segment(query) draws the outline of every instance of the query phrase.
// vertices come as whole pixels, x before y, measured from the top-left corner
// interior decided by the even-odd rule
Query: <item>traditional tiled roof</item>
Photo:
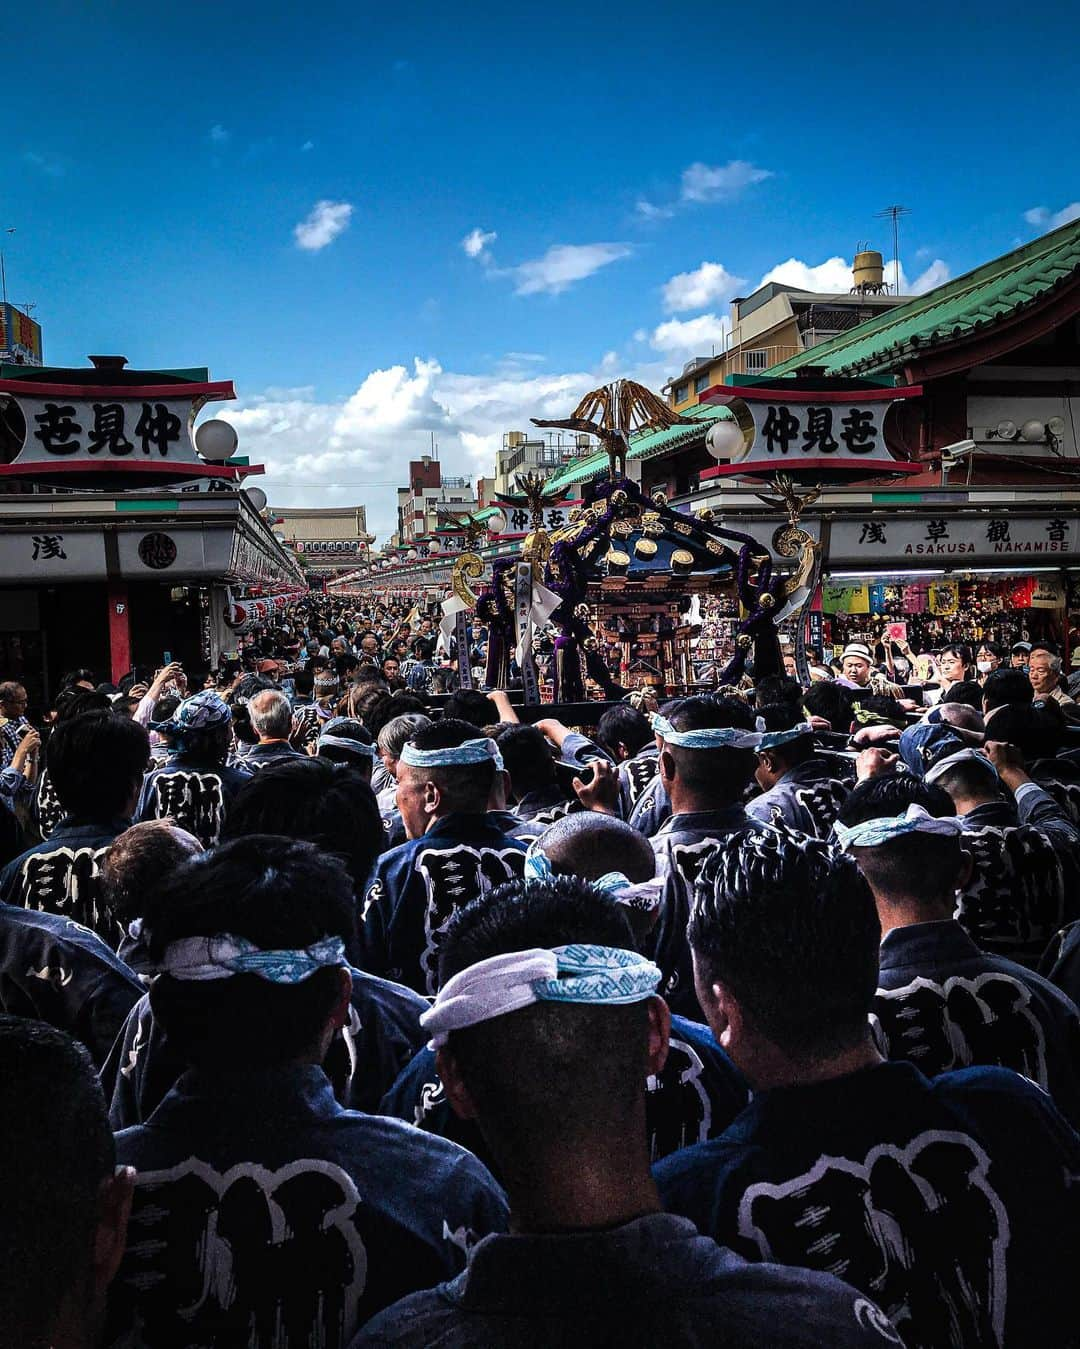
[[[1070,223],[902,305],[889,310],[851,330],[771,367],[767,376],[784,376],[808,365],[823,367],[826,374],[837,376],[876,375],[898,370],[907,359],[921,355],[937,346],[973,335],[1039,303],[1050,292],[1074,278],[1080,267],[1080,220]]]

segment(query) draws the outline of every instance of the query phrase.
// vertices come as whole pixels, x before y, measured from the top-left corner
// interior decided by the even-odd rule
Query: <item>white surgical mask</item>
[[[977,663],[977,668],[980,673],[985,674],[990,672],[993,667],[993,663],[988,660],[979,660]]]

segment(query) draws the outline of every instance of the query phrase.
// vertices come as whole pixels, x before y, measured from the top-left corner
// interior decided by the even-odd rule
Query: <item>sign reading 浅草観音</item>
[[[1037,517],[1016,518],[1009,510],[1002,510],[959,518],[925,516],[916,518],[881,515],[867,518],[836,520],[831,524],[828,563],[854,564],[871,561],[875,564],[961,566],[966,562],[1051,562],[1076,555],[1080,548],[1080,516],[1051,513]]]

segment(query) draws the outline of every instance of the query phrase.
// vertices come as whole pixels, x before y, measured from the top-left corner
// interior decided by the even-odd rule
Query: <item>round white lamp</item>
[[[217,463],[226,461],[232,457],[238,446],[237,433],[232,425],[220,419],[212,419],[201,424],[195,431],[195,446],[201,458],[209,462]]]
[[[729,460],[745,448],[745,439],[742,429],[734,419],[722,419],[713,423],[705,436],[705,446],[715,460]]]
[[[261,489],[257,487],[250,487],[245,489],[249,501],[251,505],[256,512],[261,512],[267,507],[267,498],[265,492]]]
[[[1038,443],[1046,440],[1046,425],[1038,420],[1032,419],[1024,422],[1020,432],[1021,438],[1028,443]]]

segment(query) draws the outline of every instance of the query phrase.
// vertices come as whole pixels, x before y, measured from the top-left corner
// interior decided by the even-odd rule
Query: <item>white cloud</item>
[[[652,333],[650,343],[653,348],[669,355],[686,354],[702,354],[714,348],[723,348],[730,333],[726,321],[712,312],[689,320],[669,320],[659,325]]]
[[[396,527],[396,485],[405,485],[408,460],[429,452],[431,432],[435,432],[444,474],[490,475],[505,430],[530,428],[529,417],[565,417],[585,392],[608,381],[620,364],[618,355],[608,352],[590,370],[543,372],[507,362],[484,374],[445,371],[437,359],[416,358],[410,364],[369,371],[348,399],[320,402],[309,388],[268,389],[221,414],[237,428],[242,453],[268,469],[265,477],[258,480],[275,506],[365,504],[370,528],[384,541]],[[656,362],[618,371],[657,389],[666,377],[664,365]]]
[[[294,235],[298,248],[309,251],[318,251],[330,244],[347,228],[354,209],[350,203],[324,199],[317,202],[307,217],[294,228]]]
[[[853,283],[851,262],[836,255],[817,265],[811,265],[792,257],[768,270],[758,283],[759,287],[773,281],[793,286],[808,291],[835,294],[848,292]]]
[[[662,289],[664,306],[668,313],[702,309],[714,303],[725,302],[746,286],[746,279],[729,273],[721,263],[704,262],[696,270],[675,275],[666,282]]]
[[[648,332],[643,328],[637,328],[633,334],[633,341],[639,343],[643,343],[648,340]]]
[[[1069,204],[1057,211],[1052,212],[1046,206],[1038,206],[1030,209],[1023,214],[1026,222],[1045,231],[1049,231],[1080,218],[1080,200]]]
[[[640,216],[647,220],[656,220],[667,219],[675,214],[675,208],[660,206],[643,198],[637,201],[635,209]]]
[[[748,161],[733,160],[722,166],[711,166],[697,161],[684,170],[681,177],[680,199],[684,202],[705,203],[731,199],[737,196],[747,187],[773,177],[772,171],[761,168]]]
[[[700,161],[692,163],[682,171],[677,200],[667,204],[659,204],[643,198],[637,201],[635,209],[640,218],[651,221],[669,218],[679,209],[697,205],[735,200],[749,187],[774,176],[773,172],[744,160],[732,160],[722,165],[710,165]]]
[[[307,140],[300,147],[302,153],[311,152],[315,147],[315,143],[311,140]]]
[[[590,276],[607,265],[630,256],[634,250],[626,243],[604,242],[582,245],[553,245],[541,256],[522,263],[508,270],[515,278],[515,294],[528,295],[541,293],[559,294],[573,284]]]
[[[921,295],[943,284],[950,279],[951,272],[947,264],[941,259],[936,259],[911,283],[909,293],[915,295]]]
[[[461,247],[468,257],[473,259],[490,260],[490,246],[497,238],[497,232],[493,231],[486,232],[477,226],[467,234],[461,242]]]
[[[219,144],[229,141],[231,133],[221,124],[215,124],[211,128],[208,134],[211,141]]]

